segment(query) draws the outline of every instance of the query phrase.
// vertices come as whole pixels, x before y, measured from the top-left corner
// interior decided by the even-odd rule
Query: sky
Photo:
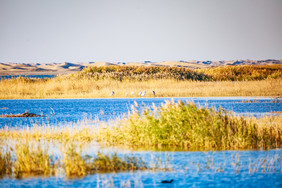
[[[249,59],[257,60],[268,59],[282,59],[282,0],[0,0],[0,62],[33,63],[106,61],[107,62],[122,62],[200,60],[226,60]]]

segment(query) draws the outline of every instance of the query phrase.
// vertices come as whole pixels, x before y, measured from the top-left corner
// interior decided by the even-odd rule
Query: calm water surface
[[[57,76],[53,75],[6,75],[4,76],[0,76],[0,80],[3,79],[10,79],[19,77],[34,78],[42,78],[40,79],[47,78],[53,78]]]
[[[227,151],[205,152],[167,152],[145,151],[131,151],[114,148],[104,148],[104,152],[112,153],[116,151],[121,158],[124,154],[129,154],[140,157],[150,166],[154,166],[157,161],[161,161],[161,166],[172,169],[166,172],[160,171],[155,172],[149,171],[145,171],[99,174],[89,175],[80,179],[66,179],[64,176],[44,178],[37,177],[18,180],[6,178],[0,180],[0,187],[110,187],[214,187],[282,187],[282,150],[278,149],[266,151]],[[55,99],[33,100],[0,100],[0,114],[18,114],[28,111],[31,113],[42,114],[46,117],[34,118],[0,118],[0,127],[20,127],[35,124],[41,125],[48,124],[52,126],[72,124],[86,119],[90,122],[96,120],[107,121],[126,116],[131,106],[136,101],[139,107],[150,107],[154,102],[157,107],[166,100],[171,100],[171,98],[135,98],[133,99]],[[276,103],[272,103],[270,98],[246,98],[236,97],[234,98],[175,98],[174,100],[194,101],[199,106],[206,106],[218,108],[221,107],[233,112],[238,115],[251,115],[260,116],[273,114],[274,111],[282,111],[281,99]],[[96,154],[95,146],[86,149],[85,154],[94,155]],[[174,179],[173,183],[165,185],[160,181]],[[244,103],[243,100],[255,100],[255,103]],[[266,161],[264,166],[262,161]]]
[[[63,99],[17,100],[0,100],[0,114],[20,114],[26,111],[46,116],[45,117],[33,118],[0,118],[0,128],[5,126],[12,127],[20,127],[28,125],[36,124],[40,125],[45,124],[54,125],[54,126],[58,125],[75,123],[86,119],[90,121],[95,120],[106,121],[116,119],[116,118],[126,116],[130,110],[135,100],[138,104],[139,108],[144,107],[150,107],[153,102],[156,106],[160,106],[166,100],[171,100],[171,98],[133,98],[129,99]],[[240,115],[252,115],[256,116],[267,115],[273,115],[273,112],[282,111],[282,101],[280,98],[278,103],[272,103],[270,98],[243,98],[239,97],[233,98],[213,98],[175,98],[174,100],[194,101],[199,106],[205,107],[206,106],[218,108],[221,107],[234,113]],[[255,100],[255,103],[245,103],[241,101]]]

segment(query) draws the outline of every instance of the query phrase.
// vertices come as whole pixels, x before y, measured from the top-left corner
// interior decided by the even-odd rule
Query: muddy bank
[[[6,114],[0,115],[0,117],[4,118],[15,117],[45,117],[43,115],[33,114],[35,113],[24,112],[26,113],[18,114]]]

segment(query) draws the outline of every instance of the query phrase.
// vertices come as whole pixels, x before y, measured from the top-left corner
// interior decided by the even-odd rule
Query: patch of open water
[[[5,76],[0,76],[0,80],[10,79],[15,78],[21,77],[28,78],[41,78],[39,79],[48,78],[53,78],[57,76],[55,75],[3,75]]]
[[[139,109],[143,107],[150,107],[153,103],[157,106],[159,106],[167,100],[171,100],[173,98],[128,98],[122,99],[120,98],[114,99],[43,99],[21,100],[0,100],[0,114],[21,114],[27,111],[41,115],[41,114],[46,117],[28,118],[0,118],[0,128],[3,128],[4,126],[13,127],[31,126],[32,124],[45,125],[49,125],[54,126],[75,123],[85,120],[90,122],[95,120],[104,121],[113,120],[127,115],[135,101],[139,104]],[[239,115],[252,115],[256,116],[269,115],[274,115],[270,112],[275,112],[282,111],[282,100],[280,99],[275,103],[271,102],[271,98],[230,97],[209,97],[207,98],[174,98],[175,101],[181,100],[186,101],[194,101],[196,105],[204,107],[205,106],[217,108],[221,107],[229,111],[231,111]],[[242,102],[248,100],[255,101],[251,103]]]

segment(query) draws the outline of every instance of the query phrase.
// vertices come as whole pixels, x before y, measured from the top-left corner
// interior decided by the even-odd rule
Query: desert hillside
[[[237,65],[254,65],[277,64],[282,64],[282,60],[266,59],[268,60],[243,60],[221,61],[173,61],[153,62],[149,61],[141,62],[116,62],[112,63],[108,62],[97,62],[75,63],[66,62],[60,63],[50,63],[46,64],[34,63],[0,63],[0,75],[51,75],[66,74],[73,73],[79,71],[88,66],[103,66],[116,65],[147,66],[153,66],[184,67],[194,69],[212,67],[216,66]]]

